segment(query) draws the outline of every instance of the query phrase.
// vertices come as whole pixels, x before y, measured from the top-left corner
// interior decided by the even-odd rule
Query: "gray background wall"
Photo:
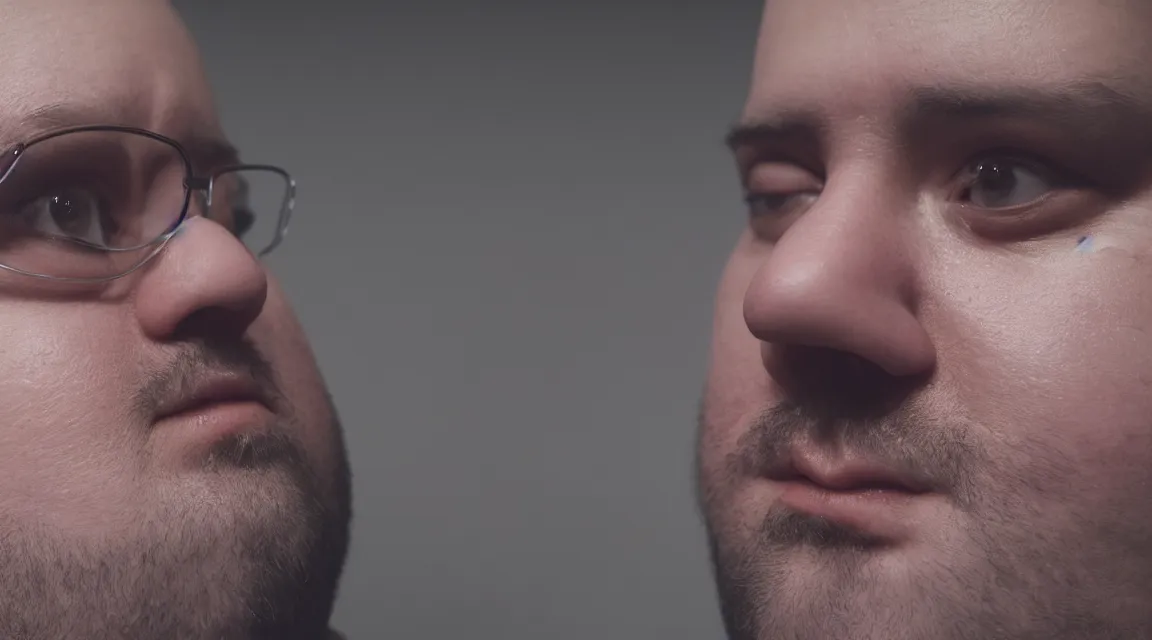
[[[295,171],[301,192],[290,240],[271,261],[297,305],[344,418],[355,476],[355,539],[335,622],[353,638],[722,638],[701,529],[690,490],[695,407],[704,371],[714,282],[743,220],[736,178],[720,139],[743,101],[761,3],[751,0],[716,2],[292,2],[195,0],[176,3],[203,49],[228,131],[250,160],[281,163]]]

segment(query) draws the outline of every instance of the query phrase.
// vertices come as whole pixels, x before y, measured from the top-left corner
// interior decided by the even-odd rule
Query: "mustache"
[[[199,339],[186,342],[181,350],[168,364],[149,374],[144,382],[134,395],[133,404],[136,413],[146,419],[151,418],[172,398],[181,398],[191,394],[206,375],[214,371],[223,371],[244,373],[259,385],[268,398],[278,401],[281,396],[273,368],[249,338],[238,338],[229,340]]]
[[[764,476],[770,468],[778,468],[787,462],[796,444],[804,441],[823,450],[843,451],[878,462],[897,470],[907,476],[921,479],[934,488],[962,500],[972,497],[973,479],[988,457],[972,433],[972,429],[961,420],[943,421],[929,412],[912,404],[905,404],[883,415],[850,416],[792,401],[784,401],[758,415],[746,433],[742,435],[728,461],[730,471],[744,477]]]

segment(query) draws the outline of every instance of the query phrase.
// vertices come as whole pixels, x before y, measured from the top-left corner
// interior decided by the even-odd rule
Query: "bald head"
[[[23,133],[41,123],[26,123],[27,118],[51,105],[64,105],[77,114],[88,113],[92,117],[85,124],[100,122],[134,125],[180,135],[194,128],[219,132],[212,97],[196,45],[170,4],[163,0],[109,0],[96,3],[83,0],[0,0],[0,38],[4,62],[0,69],[0,132]]]

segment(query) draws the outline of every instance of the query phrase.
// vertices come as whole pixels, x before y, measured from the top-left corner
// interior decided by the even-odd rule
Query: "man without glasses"
[[[728,635],[735,640],[1098,639],[1152,638],[1152,393],[1152,3],[1133,0],[1038,2],[1031,0],[768,0],[763,17],[752,84],[742,119],[730,137],[747,201],[748,223],[719,284],[711,365],[700,418],[699,487]]]
[[[287,172],[275,166],[242,164],[223,136],[195,47],[170,6],[162,0],[2,0],[0,87],[0,328],[0,439],[0,532],[0,637],[16,639],[261,639],[324,639],[349,540],[350,482],[339,425],[310,349],[280,287],[258,260],[281,241],[292,210],[293,184]]]

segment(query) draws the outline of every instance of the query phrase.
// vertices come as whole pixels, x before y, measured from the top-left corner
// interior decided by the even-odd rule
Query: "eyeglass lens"
[[[100,279],[126,273],[148,257],[180,221],[190,198],[185,181],[191,170],[177,148],[162,140],[126,131],[92,130],[70,132],[28,145],[0,184],[0,264],[27,273],[57,278]],[[211,208],[202,210],[205,215],[234,232],[256,255],[266,250],[278,236],[279,222],[288,194],[288,179],[278,172],[263,170],[242,170],[220,174],[213,186]]]

